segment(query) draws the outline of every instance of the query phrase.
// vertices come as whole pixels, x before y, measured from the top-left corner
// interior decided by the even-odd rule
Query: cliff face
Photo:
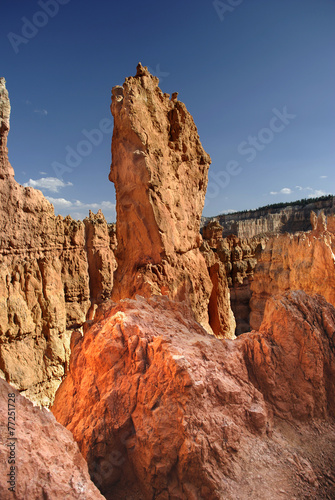
[[[41,192],[31,188],[24,188],[14,180],[13,170],[8,161],[6,144],[9,125],[9,106],[8,95],[2,79],[1,100],[1,115],[0,235],[0,375],[31,399],[46,406],[51,402],[65,372],[68,363],[71,331],[84,323],[91,303],[98,302],[106,295],[110,294],[115,263],[108,234],[107,224],[102,215],[92,215],[83,223],[70,218],[55,217],[53,207],[44,197]]]
[[[177,92],[170,97],[159,89],[158,80],[139,64],[136,76],[125,79],[124,87],[113,87],[111,108],[114,119],[114,128],[112,146],[112,162],[110,176],[116,187],[117,233],[118,248],[117,252],[118,268],[114,278],[113,300],[139,295],[146,297],[153,295],[166,295],[175,300],[188,301],[198,321],[208,329],[208,306],[212,285],[204,259],[199,250],[201,242],[200,229],[200,220],[204,202],[210,158],[201,146],[196,127],[184,104],[177,100]]]
[[[251,210],[246,212],[221,215],[212,218],[202,217],[202,226],[206,225],[211,221],[218,221],[223,228],[223,237],[234,235],[240,238],[251,238],[260,235],[269,235],[272,233],[293,233],[301,231],[308,231],[312,229],[310,218],[311,210],[319,214],[322,210],[326,216],[335,214],[335,197],[327,199],[318,201],[313,201],[304,206],[294,205],[283,208],[274,208],[255,210]]]
[[[335,247],[335,234],[327,230],[325,218],[321,214],[318,219],[314,216],[312,217],[313,231],[306,233],[298,233],[294,235],[278,235],[268,240],[263,251],[259,256],[251,288],[252,295],[250,303],[251,310],[250,319],[251,328],[258,329],[262,321],[266,303],[269,298],[277,294],[290,290],[303,290],[308,293],[322,295],[331,304],[335,305],[335,261],[334,257]],[[333,218],[330,216],[330,228],[333,229]]]

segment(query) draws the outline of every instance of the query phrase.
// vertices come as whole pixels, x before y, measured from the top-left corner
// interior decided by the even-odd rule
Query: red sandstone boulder
[[[245,351],[250,377],[274,410],[275,414],[286,420],[293,419],[324,418],[335,415],[335,309],[321,296],[312,297],[300,290],[289,292],[283,296],[277,296],[268,300],[265,310],[264,318],[259,332],[243,335],[242,343]]]
[[[19,394],[15,389],[0,379],[0,419],[1,423],[0,436],[0,500],[36,500],[47,499],[54,500],[58,499],[77,500],[99,500],[104,498],[90,479],[85,461],[80,452],[77,444],[74,440],[72,434],[58,423],[50,412],[33,406],[31,402]],[[10,409],[16,417],[15,424],[12,412],[9,428],[7,427],[8,417],[8,401],[11,405]],[[8,433],[10,429],[15,429],[15,439]],[[14,491],[9,491],[10,487],[14,487]],[[11,395],[10,401],[7,395]]]
[[[313,483],[313,492],[324,498],[316,475],[309,462],[302,462],[301,451],[291,448],[292,437],[281,432],[273,415],[283,417],[293,423],[315,417],[327,418],[334,415],[334,352],[335,310],[321,298],[310,298],[303,291],[274,299],[268,307],[260,333],[242,335],[236,341],[220,340],[208,335],[194,320],[187,307],[161,297],[121,301],[117,304],[106,304],[97,311],[96,322],[84,336],[76,338],[72,352],[69,374],[58,390],[52,410],[58,421],[72,431],[89,466],[91,475],[108,499],[168,499],[193,500],[250,498],[249,494],[263,488],[257,481],[258,468],[265,467],[269,483],[267,492],[261,498],[282,498],[280,488],[286,485],[292,499],[295,495],[293,472],[298,474],[298,463]],[[272,468],[275,462],[282,477],[280,482]],[[282,455],[297,464],[281,463]],[[304,436],[309,440],[310,431],[305,429]],[[325,440],[335,437],[333,431]],[[241,489],[241,497],[235,493]],[[249,464],[256,459],[257,465]]]

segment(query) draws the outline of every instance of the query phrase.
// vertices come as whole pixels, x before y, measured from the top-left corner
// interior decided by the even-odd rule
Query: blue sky
[[[113,184],[108,181],[111,156],[112,117],[109,110],[111,87],[122,83],[127,76],[134,75],[139,61],[159,77],[162,90],[169,93],[176,91],[194,117],[203,146],[212,158],[204,215],[209,216],[232,210],[239,210],[335,192],[334,160],[335,156],[334,90],[335,0],[206,0],[123,2],[71,0],[43,0],[37,1],[3,0],[1,7],[0,75],[6,78],[12,106],[9,154],[18,182],[40,188],[54,203],[56,213],[82,218],[101,207],[109,221],[115,220],[115,194]]]

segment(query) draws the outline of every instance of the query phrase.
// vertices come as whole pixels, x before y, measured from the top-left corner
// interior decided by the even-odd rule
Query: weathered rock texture
[[[0,379],[0,498],[4,500],[21,500],[25,499],[34,500],[46,499],[89,500],[99,500],[104,498],[90,479],[87,466],[71,433],[59,424],[51,413],[44,409],[34,407],[32,403],[22,396],[12,387]],[[7,427],[8,415],[8,403],[11,403],[10,412],[15,408],[16,420],[14,426],[13,417],[10,421],[9,431]],[[14,429],[15,439],[8,433]],[[11,487],[16,489],[10,492]],[[10,477],[10,472],[15,474]]]
[[[204,244],[202,248],[205,259],[207,254],[205,250],[208,245],[212,252],[216,257],[216,261],[219,261],[219,265],[224,267],[224,272],[230,291],[230,299],[231,307],[236,323],[235,335],[250,331],[250,307],[251,291],[250,287],[256,266],[258,257],[264,248],[268,238],[264,237],[243,238],[239,238],[233,235],[223,238],[223,227],[216,221],[212,221],[203,228],[203,232]],[[217,294],[220,297],[228,294],[228,286]],[[227,318],[227,313],[222,306],[219,305],[218,310]]]
[[[14,171],[9,162],[8,157],[7,140],[8,134],[10,127],[10,111],[11,109],[8,94],[5,83],[6,83],[5,79],[2,76],[0,79],[0,179],[8,178],[6,177],[10,176],[14,176]]]
[[[114,128],[112,146],[112,163],[109,179],[114,182],[116,190],[117,230],[118,248],[117,252],[118,268],[114,278],[113,299],[117,300],[127,297],[131,298],[138,294],[147,297],[153,295],[167,295],[173,299],[188,301],[198,321],[208,328],[208,304],[212,286],[204,259],[199,250],[201,242],[200,222],[205,196],[210,158],[201,145],[196,127],[184,104],[177,99],[177,94],[163,94],[158,86],[158,80],[139,64],[136,76],[127,78],[124,84],[113,88],[111,110],[114,117]]]
[[[58,390],[52,410],[58,421],[72,431],[88,464],[92,478],[96,480],[106,498],[115,500],[127,498],[194,500],[252,498],[256,495],[260,499],[303,498],[306,492],[313,498],[326,498],[334,493],[334,483],[326,484],[326,473],[333,482],[334,427],[319,432],[320,441],[327,443],[324,457],[311,444],[308,452],[302,445],[293,446],[295,440],[310,441],[312,430],[297,428],[297,422],[334,416],[335,404],[335,368],[334,349],[335,309],[321,297],[310,298],[301,290],[268,302],[265,319],[259,333],[241,335],[236,341],[221,340],[209,335],[194,320],[186,305],[175,303],[164,297],[122,301],[97,310],[96,322],[84,337],[77,338],[72,351],[69,374]],[[282,418],[290,422],[291,430],[286,436],[280,429]],[[311,483],[299,489],[297,483],[300,476]],[[311,465],[312,456],[317,457],[318,470]],[[322,459],[326,465],[325,471],[319,470]]]
[[[327,216],[335,214],[335,196],[313,201],[303,206],[295,204],[282,208],[272,208],[272,207],[229,214],[224,214],[213,217],[202,217],[202,224],[203,226],[212,221],[217,221],[223,226],[223,236],[235,235],[241,238],[251,238],[255,236],[283,233],[294,233],[300,231],[308,231],[312,229],[310,218],[310,212],[313,211],[319,214],[322,210]]]
[[[0,90],[1,143],[0,174],[0,375],[34,401],[48,406],[65,372],[68,361],[71,331],[86,322],[88,308],[110,294],[115,263],[108,232],[107,223],[100,212],[96,217],[93,213],[84,223],[59,216],[55,217],[53,207],[38,190],[20,185],[14,180],[13,170],[8,161],[6,143],[9,126],[9,100],[2,78]]]
[[[267,242],[265,248],[259,256],[251,287],[252,296],[250,303],[251,310],[250,317],[250,324],[253,329],[258,329],[262,321],[266,303],[269,298],[278,293],[282,293],[289,290],[303,290],[310,294],[318,294],[323,296],[330,304],[335,305],[335,234],[327,230],[325,218],[322,213],[318,218],[312,214],[313,231],[305,233],[298,233],[294,235],[280,235],[270,238]],[[332,218],[330,218],[330,228],[332,228]]]
[[[218,256],[208,244],[205,240],[200,249],[205,259],[207,267],[212,283],[212,291],[209,300],[208,308],[209,320],[210,325],[215,335],[219,338],[235,338],[236,322],[231,306],[229,287],[225,268],[224,264],[221,262]]]

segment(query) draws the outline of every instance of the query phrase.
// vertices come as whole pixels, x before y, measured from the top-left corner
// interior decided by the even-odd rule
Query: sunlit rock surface
[[[268,305],[260,332],[242,335],[235,341],[218,339],[209,335],[194,320],[187,306],[162,297],[121,301],[117,304],[106,304],[97,311],[96,322],[84,336],[76,339],[73,347],[69,373],[59,389],[52,410],[58,421],[72,431],[89,466],[91,475],[108,499],[135,498],[236,499],[236,491],[241,491],[239,498],[246,499],[257,487],[264,492],[257,472],[259,467],[267,470],[272,498],[281,498],[280,490],[284,485],[293,496],[299,491],[291,474],[297,473],[299,461],[316,482],[309,490],[319,498],[324,498],[325,476],[318,478],[302,449],[293,451],[291,440],[299,435],[308,441],[313,429],[299,430],[302,423],[321,417],[325,422],[335,414],[335,368],[334,351],[335,309],[321,297],[311,298],[301,291],[274,298]],[[329,460],[334,450],[334,429],[320,432],[320,439],[329,440],[324,460]],[[292,423],[291,437],[282,432],[279,418]],[[263,458],[259,464],[250,463],[260,453]],[[273,463],[282,477],[281,482],[273,471]],[[287,460],[282,463],[283,453]]]
[[[117,229],[118,248],[117,253],[118,267],[114,279],[113,299],[132,298],[137,294],[147,297],[154,295],[166,295],[175,300],[188,301],[197,320],[208,329],[208,304],[212,288],[205,261],[199,250],[201,242],[200,221],[204,203],[210,157],[203,149],[193,119],[183,103],[178,100],[176,92],[171,96],[162,93],[158,86],[158,79],[139,63],[135,77],[126,78],[124,84],[113,88],[111,109],[114,119],[114,128],[112,144],[112,163],[109,179],[114,182],[116,191]]]

